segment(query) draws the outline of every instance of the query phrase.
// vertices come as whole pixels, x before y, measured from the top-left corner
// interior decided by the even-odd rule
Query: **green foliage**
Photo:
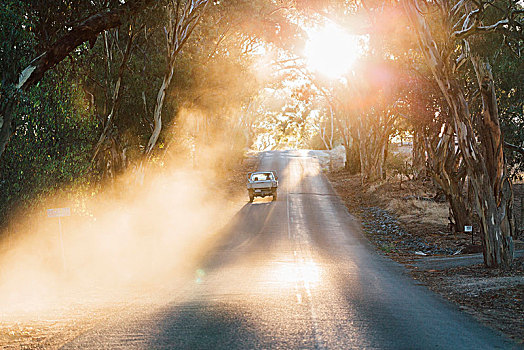
[[[89,183],[90,160],[93,145],[96,141],[96,127],[90,111],[86,107],[82,91],[69,75],[63,73],[66,69],[61,72],[52,72],[36,87],[26,94],[16,111],[17,116],[16,120],[15,131],[2,158],[2,171],[0,175],[0,213],[5,215],[7,210],[29,206],[48,194],[65,185]]]
[[[24,64],[28,63],[32,53],[32,48],[35,44],[31,21],[25,15],[24,2],[17,0],[5,0],[0,3],[0,69],[1,75],[0,86],[3,90],[10,84],[14,83],[16,75]]]
[[[524,60],[520,57],[515,56],[507,47],[496,54],[493,59],[493,72],[496,84],[498,101],[498,105],[501,121],[501,127],[503,131],[505,141],[524,148]],[[505,153],[509,168],[511,172],[514,176],[524,172],[524,158],[522,155],[506,150]]]
[[[387,253],[389,253],[393,252],[397,250],[395,245],[393,242],[390,242],[386,243],[382,243],[378,248]]]

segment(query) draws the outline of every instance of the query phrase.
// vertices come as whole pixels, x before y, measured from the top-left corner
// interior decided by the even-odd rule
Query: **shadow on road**
[[[153,318],[158,321],[154,324],[155,334],[145,348],[186,349],[246,349],[261,348],[260,337],[254,324],[249,321],[256,317],[248,309],[235,306],[230,303],[223,303],[215,302],[211,304],[206,302],[191,301],[164,309]]]
[[[265,225],[268,221],[278,202],[266,202],[264,203],[249,203],[244,206],[216,236],[220,238],[212,244],[205,257],[202,258],[200,265],[207,270],[216,269],[240,257],[223,253],[229,251],[243,252],[239,247],[245,247],[249,248],[250,243],[260,235]]]

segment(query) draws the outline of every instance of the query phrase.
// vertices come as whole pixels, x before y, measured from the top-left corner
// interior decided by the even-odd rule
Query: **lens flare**
[[[333,23],[328,23],[322,27],[309,30],[308,35],[309,38],[306,44],[305,53],[307,64],[310,69],[332,79],[339,78],[349,71],[357,59],[363,52],[363,37],[350,34],[339,26]]]

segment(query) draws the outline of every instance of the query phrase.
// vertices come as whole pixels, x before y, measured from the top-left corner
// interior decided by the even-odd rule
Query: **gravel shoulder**
[[[469,251],[478,252],[480,245],[479,238],[468,235],[462,233],[452,234],[447,227],[447,204],[437,202],[432,199],[435,195],[428,184],[421,183],[390,181],[363,188],[359,175],[352,175],[341,169],[327,172],[328,177],[337,193],[345,203],[348,210],[360,220],[363,232],[381,253],[406,266],[413,278],[419,281],[445,298],[459,305],[462,310],[471,314],[486,325],[505,334],[520,344],[524,344],[524,323],[522,319],[524,312],[524,246],[519,238],[516,243],[517,253],[513,268],[507,271],[485,268],[482,262],[482,254],[464,254]]]

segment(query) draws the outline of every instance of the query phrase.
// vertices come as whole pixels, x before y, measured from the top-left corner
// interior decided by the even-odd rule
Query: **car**
[[[249,202],[253,202],[254,198],[258,196],[263,198],[267,196],[272,196],[273,201],[277,201],[278,177],[275,171],[259,171],[255,172],[248,173],[247,178],[247,188],[249,196]]]

